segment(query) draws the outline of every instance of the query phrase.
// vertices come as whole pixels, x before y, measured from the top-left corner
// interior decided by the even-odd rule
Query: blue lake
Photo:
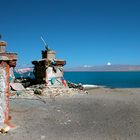
[[[66,80],[68,80],[75,83],[90,84],[100,85],[105,86],[112,88],[140,88],[140,72],[65,72],[64,76]]]

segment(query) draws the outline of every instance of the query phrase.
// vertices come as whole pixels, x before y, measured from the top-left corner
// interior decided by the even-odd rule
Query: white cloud
[[[110,66],[112,64],[109,62],[108,61],[107,66]]]
[[[92,67],[88,65],[84,65],[84,67],[89,68],[87,67]]]

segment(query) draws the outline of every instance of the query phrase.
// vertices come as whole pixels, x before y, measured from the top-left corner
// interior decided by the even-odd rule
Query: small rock
[[[34,92],[34,94],[42,95],[40,94],[42,94],[42,90],[38,89],[37,88]]]
[[[47,137],[43,135],[42,134],[41,139],[45,139]]]

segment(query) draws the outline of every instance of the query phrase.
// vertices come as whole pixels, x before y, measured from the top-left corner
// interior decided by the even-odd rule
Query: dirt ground
[[[89,94],[78,94],[71,96],[58,96],[54,99],[49,99],[51,98],[41,100],[29,99],[10,99],[10,113],[12,117],[12,123],[16,124],[17,128],[8,132],[6,135],[0,135],[0,140],[140,140],[140,89],[114,89],[101,88],[97,89],[89,90]]]

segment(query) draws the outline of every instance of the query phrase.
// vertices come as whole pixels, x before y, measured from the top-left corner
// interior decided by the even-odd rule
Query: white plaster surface
[[[5,96],[6,82],[6,70],[2,67],[0,67],[0,127],[3,125],[4,121],[4,117],[5,103],[6,105],[5,100]]]

